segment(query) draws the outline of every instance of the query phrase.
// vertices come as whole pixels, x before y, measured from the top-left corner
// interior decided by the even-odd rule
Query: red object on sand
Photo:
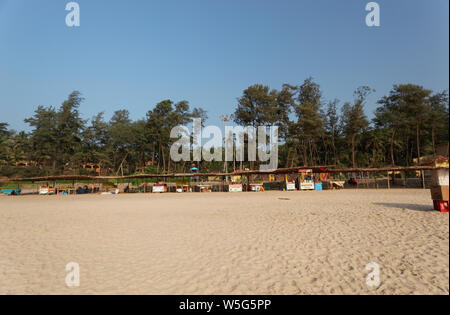
[[[444,213],[448,213],[449,209],[449,201],[437,200],[433,200],[434,205],[434,209],[436,210]]]

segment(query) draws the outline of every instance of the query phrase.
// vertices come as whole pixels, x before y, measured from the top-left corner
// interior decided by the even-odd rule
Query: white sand
[[[76,294],[82,293],[207,294],[449,294],[449,215],[433,211],[429,190],[344,190],[346,191],[183,194],[148,194],[105,196],[58,196],[0,197],[0,294]],[[81,286],[77,288],[66,288],[66,264],[73,261],[79,263],[81,270]],[[374,261],[381,267],[381,285],[375,289],[368,288],[365,280],[368,273],[364,266]]]

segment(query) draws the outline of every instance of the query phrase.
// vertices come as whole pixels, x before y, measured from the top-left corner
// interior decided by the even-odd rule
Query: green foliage
[[[325,119],[322,107],[322,93],[318,84],[314,82],[312,78],[307,78],[302,85],[295,87],[289,86],[293,100],[291,103],[297,119],[289,124],[290,137],[295,140],[297,152],[302,156],[303,165],[315,165],[319,159],[317,155],[319,147],[319,143],[322,141],[324,133]]]
[[[301,85],[284,84],[280,91],[261,84],[253,85],[244,90],[242,96],[238,98],[234,118],[235,124],[257,126],[279,125],[280,129],[279,166],[315,165],[362,166],[410,165],[415,158],[435,154],[437,145],[449,141],[449,108],[447,91],[434,92],[417,85],[409,84],[394,85],[390,92],[380,99],[372,121],[368,121],[364,108],[372,90],[365,86],[357,88],[353,102],[345,102],[340,109],[338,100],[324,101],[320,86],[311,78],[307,78]],[[33,177],[57,174],[105,175],[147,173],[188,172],[190,166],[189,162],[173,163],[169,157],[170,147],[175,139],[170,139],[170,131],[174,126],[191,124],[193,118],[201,118],[204,125],[208,117],[206,111],[200,108],[191,109],[187,100],[175,103],[171,100],[164,100],[148,111],[145,118],[133,121],[128,110],[117,110],[110,120],[106,121],[103,113],[96,114],[89,122],[82,119],[78,109],[83,101],[80,92],[74,91],[58,108],[38,106],[32,117],[25,119],[32,129],[30,133],[8,130],[8,124],[0,122],[0,176],[13,177]],[[216,172],[224,170],[224,162],[202,162],[198,165],[203,172]],[[258,168],[258,163],[239,163],[239,168]],[[237,167],[236,163],[229,163],[230,169]]]
[[[9,137],[10,134],[9,133],[8,128],[7,130],[8,124],[6,123],[0,123],[0,141],[4,140]]]
[[[286,88],[279,92],[276,90],[272,90],[267,86],[256,84],[244,90],[242,97],[238,98],[238,105],[234,114],[234,121],[238,124],[246,126],[252,126],[256,127],[261,126],[278,125],[282,139],[287,130],[286,128],[292,99],[292,95],[288,89]]]
[[[436,144],[440,142],[448,142],[448,120],[449,116],[448,107],[448,95],[447,91],[432,94],[432,91],[427,90],[420,86],[411,84],[405,84],[401,85],[394,85],[388,96],[385,96],[378,101],[379,106],[375,113],[374,126],[379,129],[385,130],[390,134],[389,141],[388,140],[391,164],[395,165],[398,161],[403,164],[409,164],[413,157],[418,157],[435,153]]]

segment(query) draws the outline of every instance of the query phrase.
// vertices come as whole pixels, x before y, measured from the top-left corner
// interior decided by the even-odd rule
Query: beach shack
[[[299,172],[301,176],[300,183],[300,190],[315,190],[315,184],[313,178],[312,170],[310,169],[300,169]]]
[[[285,181],[286,191],[295,191],[296,189],[296,184],[295,180],[293,180],[287,175],[289,174],[285,174]]]

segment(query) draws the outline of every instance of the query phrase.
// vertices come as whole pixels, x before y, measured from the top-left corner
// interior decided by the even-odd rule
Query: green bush
[[[12,177],[17,174],[17,169],[16,167],[5,165],[7,166],[1,166],[0,169],[0,176],[4,176],[9,178]]]

